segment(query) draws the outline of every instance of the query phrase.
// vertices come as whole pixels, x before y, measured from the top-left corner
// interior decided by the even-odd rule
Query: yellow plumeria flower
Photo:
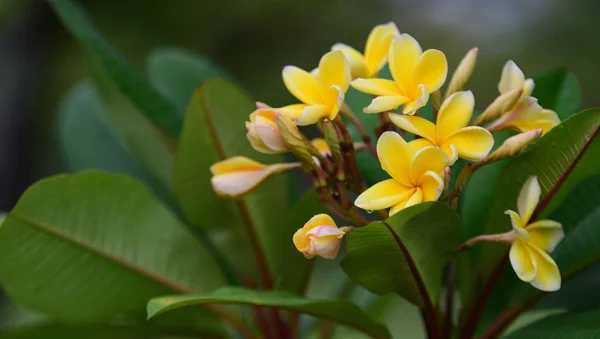
[[[434,147],[426,147],[416,151],[398,134],[394,132],[384,132],[377,142],[377,154],[382,167],[392,178],[378,183],[368,189],[356,198],[355,205],[360,208],[367,210],[379,210],[391,207],[390,216],[405,208],[424,202],[437,200],[443,191],[444,187],[444,180],[441,176],[448,164],[448,158],[444,152]]]
[[[520,68],[510,59],[504,66],[502,72],[500,81],[498,85],[498,89],[501,94],[503,94],[516,89],[523,89],[521,96],[523,98],[531,95],[535,85],[533,79],[529,78],[526,79],[524,74]]]
[[[403,34],[392,42],[388,57],[389,67],[394,80],[380,79],[367,79],[361,78],[354,80],[351,84],[355,89],[372,95],[377,96],[368,107],[364,108],[364,113],[378,113],[393,110],[404,104],[403,114],[413,114],[427,103],[430,94],[439,89],[445,83],[448,68],[446,57],[441,51],[432,49],[423,52],[418,42],[411,35]]]
[[[250,121],[245,123],[248,131],[247,137],[253,148],[260,152],[270,154],[287,152],[288,150],[275,119],[276,112],[271,109],[258,109],[249,115]]]
[[[537,103],[537,99],[530,97],[526,97],[521,99],[511,111],[505,114],[489,126],[488,129],[494,131],[506,129],[516,130],[522,132],[526,132],[538,129],[542,129],[544,135],[545,134],[557,125],[560,124],[560,119],[556,113],[552,110],[544,109]]]
[[[378,73],[387,61],[387,57],[392,39],[400,35],[398,28],[393,22],[389,23],[375,26],[368,37],[365,48],[364,55],[355,49],[347,45],[340,43],[335,44],[331,49],[342,51],[350,63],[352,78],[369,78],[376,77]]]
[[[494,145],[494,140],[490,132],[484,128],[476,126],[468,126],[473,113],[474,103],[474,98],[471,91],[455,92],[445,100],[440,109],[435,124],[421,117],[396,114],[390,114],[391,121],[400,128],[422,137],[411,142],[411,146],[417,149],[430,146],[434,146],[444,151],[450,160],[450,164],[454,163],[458,157],[468,160],[477,161],[486,157]]]
[[[320,256],[326,259],[333,259],[337,256],[342,239],[346,232],[346,227],[338,228],[333,219],[326,214],[318,214],[313,217],[300,229],[294,234],[293,239],[294,244],[299,251],[304,254],[305,257],[309,259],[315,256]]]
[[[331,51],[321,58],[317,72],[309,73],[295,66],[286,66],[283,70],[282,74],[284,83],[287,88],[302,104],[296,104],[283,107],[276,109],[278,111],[289,116],[299,125],[307,125],[314,124],[322,118],[335,119],[343,102],[351,80],[350,66],[344,55],[341,51]]]
[[[543,291],[557,291],[561,286],[561,278],[558,266],[548,253],[553,251],[556,246],[564,237],[564,233],[560,223],[550,220],[541,220],[530,223],[530,219],[540,199],[541,189],[536,176],[531,176],[525,183],[518,197],[518,213],[511,210],[504,212],[510,216],[515,235],[515,239],[511,247],[509,256],[513,268],[520,279]]]

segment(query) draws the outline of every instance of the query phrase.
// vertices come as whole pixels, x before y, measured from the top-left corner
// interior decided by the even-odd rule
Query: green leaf
[[[401,211],[386,221],[387,225],[381,222],[375,222],[351,232],[346,239],[346,255],[342,261],[342,267],[354,282],[379,295],[393,292],[420,306],[424,306],[426,297],[436,303],[442,288],[442,277],[444,269],[456,252],[462,240],[461,224],[457,213],[447,205],[435,202],[430,202],[417,205]],[[411,265],[417,269],[417,276]]]
[[[234,263],[237,269],[245,275],[256,277],[256,261],[249,245],[247,229],[251,228],[257,231],[261,247],[263,247],[272,272],[280,271],[285,263],[278,262],[279,249],[282,243],[291,243],[289,236],[290,229],[300,227],[296,225],[287,225],[283,223],[289,212],[287,187],[284,175],[271,178],[256,191],[245,198],[234,201],[220,198],[212,191],[210,168],[212,164],[233,156],[247,156],[262,163],[283,162],[283,157],[275,155],[267,155],[256,152],[247,140],[244,122],[254,109],[254,103],[246,94],[224,80],[211,78],[198,88],[188,106],[174,168],[173,188],[175,197],[179,202],[183,212],[192,225],[207,231],[212,238],[228,257],[229,262]]]
[[[160,48],[151,52],[148,58],[148,63],[147,67],[150,81],[157,89],[162,94],[173,102],[179,114],[183,117],[186,107],[196,88],[209,78],[218,77],[222,77],[229,78],[226,73],[221,70],[210,60],[203,56],[187,50],[179,48]]]
[[[574,75],[562,67],[534,78],[535,86],[532,96],[538,99],[539,104],[543,107],[549,109],[554,110],[559,116],[563,120],[567,118],[581,108],[581,96],[579,83]]]
[[[361,331],[375,338],[390,338],[388,330],[382,325],[374,321],[354,304],[343,300],[318,300],[302,298],[288,292],[270,291],[258,291],[241,288],[227,287],[218,290],[209,295],[187,296],[170,296],[153,299],[148,303],[148,314],[150,318],[162,313],[179,308],[207,304],[240,304],[279,308],[293,312],[308,314],[313,316],[332,320]]]
[[[94,26],[82,7],[74,0],[57,0],[49,2],[59,18],[74,37],[80,41],[87,51],[102,67],[110,79],[116,86],[132,103],[138,109],[171,137],[178,137],[181,125],[181,120],[172,104],[152,88],[101,35]]]
[[[19,304],[32,310],[50,315],[56,319],[68,321],[98,321],[110,319],[119,314],[142,310],[149,298],[168,293],[196,293],[209,291],[223,285],[223,277],[211,256],[163,205],[141,184],[129,177],[100,171],[85,171],[75,175],[62,175],[39,181],[26,191],[0,228],[0,282],[9,296]]]
[[[503,338],[510,339],[528,339],[533,338],[556,339],[572,339],[597,338],[600,334],[600,326],[598,326],[598,320],[600,317],[600,311],[596,310],[594,311],[575,313],[565,313],[548,317],[526,326],[511,333]]]

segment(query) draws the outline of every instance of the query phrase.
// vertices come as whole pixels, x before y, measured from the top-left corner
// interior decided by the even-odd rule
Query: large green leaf
[[[230,262],[234,263],[239,271],[248,276],[256,277],[255,258],[249,246],[247,229],[251,228],[257,231],[260,243],[269,259],[271,272],[281,271],[287,263],[280,261],[279,250],[282,243],[289,243],[290,230],[299,227],[295,225],[286,225],[284,221],[289,212],[287,189],[284,176],[276,176],[270,179],[255,192],[243,199],[233,201],[220,198],[212,191],[209,167],[216,162],[233,156],[244,155],[263,163],[282,162],[282,156],[260,154],[253,149],[246,138],[245,121],[254,108],[254,103],[247,95],[234,86],[223,80],[211,79],[198,88],[188,106],[175,164],[173,184],[174,193],[181,206],[183,213],[192,225],[208,231],[218,246],[224,250]]]
[[[110,79],[116,86],[132,103],[137,108],[158,126],[162,128],[171,138],[179,135],[181,120],[172,104],[152,88],[100,34],[77,1],[69,0],[56,0],[49,2],[64,25],[82,44],[90,55],[100,64]]]
[[[457,213],[445,204],[430,202],[411,207],[396,214],[385,222],[375,222],[351,232],[346,241],[346,255],[342,261],[342,267],[354,282],[377,294],[381,295],[392,292],[399,294],[419,306],[424,306],[426,296],[435,303],[437,301],[442,288],[442,277],[444,269],[456,252],[462,240],[461,224]]]
[[[389,332],[384,326],[374,321],[354,304],[343,300],[319,300],[302,298],[288,292],[270,291],[258,291],[241,288],[226,287],[218,290],[209,295],[187,296],[172,296],[157,298],[150,301],[148,305],[148,316],[150,317],[179,308],[207,304],[240,304],[280,308],[289,311],[308,314],[317,317],[329,319],[364,332],[375,338],[390,338]]]
[[[581,108],[581,96],[579,84],[575,76],[564,68],[560,68],[541,75],[534,78],[535,86],[532,96],[537,98],[540,105],[547,109],[551,109],[557,112],[561,119],[565,119]]]
[[[141,184],[129,177],[100,171],[86,171],[73,175],[62,175],[43,180],[33,185],[25,192],[0,229],[0,282],[9,296],[25,307],[67,321],[85,321],[110,319],[119,314],[142,310],[148,299],[166,293],[199,293],[212,290],[223,285],[223,277],[209,253],[190,235],[173,215]]]
[[[528,339],[533,338],[556,339],[579,339],[596,338],[600,337],[600,326],[597,324],[600,317],[600,311],[596,310],[592,311],[579,313],[566,313],[547,317],[513,332],[504,338],[509,339]]]

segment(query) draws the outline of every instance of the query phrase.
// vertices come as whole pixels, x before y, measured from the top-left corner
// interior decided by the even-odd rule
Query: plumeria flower
[[[411,142],[411,146],[417,149],[430,146],[434,146],[444,151],[450,160],[451,166],[459,157],[468,160],[477,161],[486,157],[494,145],[494,140],[490,132],[484,128],[476,126],[468,126],[473,113],[474,103],[474,98],[471,91],[455,92],[445,100],[438,113],[436,124],[417,116],[390,114],[391,121],[400,128],[409,132],[422,137]]]
[[[444,170],[448,165],[448,158],[444,152],[435,147],[425,147],[416,151],[398,134],[394,132],[384,132],[379,139],[377,145],[377,154],[382,167],[392,178],[378,183],[363,192],[354,202],[357,207],[367,210],[379,210],[391,207],[390,216],[405,208],[424,202],[437,200],[444,189],[444,181],[442,177]]]
[[[210,170],[213,175],[211,181],[214,191],[220,196],[230,198],[235,198],[240,197],[251,192],[259,186],[272,175],[296,168],[300,168],[300,163],[265,165],[241,156],[236,156],[216,163],[211,166]]]
[[[350,68],[349,64],[344,55],[341,51],[331,51],[322,57],[319,64],[318,71],[309,73],[295,66],[286,66],[283,70],[282,74],[284,83],[288,90],[302,103],[287,106],[276,109],[278,111],[289,116],[299,125],[307,125],[314,124],[322,118],[335,119],[344,100],[345,93],[347,92],[351,78]]]
[[[556,246],[564,237],[564,233],[560,223],[550,220],[529,221],[540,199],[541,189],[536,176],[531,176],[525,183],[518,197],[518,213],[511,210],[504,212],[510,216],[515,238],[510,250],[510,262],[518,277],[522,280],[543,291],[557,291],[561,286],[561,278],[558,266],[548,253],[553,251]]]
[[[522,89],[521,99],[522,98],[530,96],[533,90],[535,85],[533,79],[529,78],[526,79],[524,74],[520,68],[510,59],[504,66],[502,72],[500,81],[498,85],[498,89],[501,94],[504,94],[513,90],[518,89]]]
[[[287,152],[288,150],[275,119],[276,112],[269,108],[258,109],[249,115],[250,121],[245,123],[248,131],[247,137],[253,148],[260,152],[270,154]]]
[[[369,78],[376,77],[378,73],[387,61],[387,57],[391,42],[396,37],[400,35],[398,28],[393,22],[375,26],[368,37],[365,48],[364,55],[355,49],[347,45],[340,43],[335,44],[331,49],[342,51],[350,63],[352,78]]]
[[[368,107],[364,108],[364,113],[376,113],[394,110],[404,104],[403,113],[412,115],[427,103],[430,94],[439,89],[446,80],[448,67],[446,57],[441,51],[432,49],[423,52],[418,42],[411,35],[403,34],[392,42],[388,57],[389,66],[394,81],[390,80],[377,78],[371,79],[358,78],[351,83],[355,89],[372,95],[377,96]]]
[[[510,112],[506,113],[488,127],[488,130],[495,131],[506,129],[516,130],[522,132],[526,132],[538,129],[542,129],[542,133],[544,134],[560,123],[560,119],[556,113],[552,110],[544,109],[537,103],[537,99],[530,97],[525,97],[520,100],[514,108]]]
[[[298,250],[308,259],[312,258],[316,256],[320,256],[326,259],[333,259],[337,256],[342,239],[349,228],[347,227],[338,228],[333,219],[328,214],[318,214],[313,217],[300,229],[294,234],[293,239],[294,244]]]

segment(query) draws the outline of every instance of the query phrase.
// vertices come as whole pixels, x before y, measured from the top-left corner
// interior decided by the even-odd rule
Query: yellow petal
[[[327,226],[320,226],[310,231],[306,234],[310,242],[310,249],[308,254],[313,256],[316,255],[329,260],[335,259],[338,253],[341,242],[341,238],[344,236],[344,232],[339,229]]]
[[[327,93],[332,86],[338,86],[344,94],[348,90],[351,79],[351,73],[349,64],[343,53],[340,51],[332,51],[325,54],[321,59],[319,64],[318,77],[323,92]]]
[[[510,210],[508,210],[504,212],[505,214],[509,215],[513,229],[513,230],[518,231],[522,230],[524,229],[526,225],[525,224],[517,212]],[[525,233],[523,234],[528,234],[526,233]],[[527,238],[528,240],[528,235]]]
[[[321,138],[316,138],[312,140],[311,143],[320,153],[325,154],[329,154],[332,152],[331,151],[328,144],[326,143],[325,139]]]
[[[329,226],[335,226],[337,227],[335,222],[334,221],[329,215],[325,214],[318,214],[314,216],[308,221],[307,221],[303,227],[304,230],[307,231],[318,226],[328,225]]]
[[[414,115],[418,109],[422,108],[426,105],[429,98],[429,93],[424,85],[419,85],[417,92],[421,95],[415,98],[411,98],[413,100],[406,103],[403,108],[403,114]]]
[[[426,172],[431,171],[438,173],[442,173],[444,169],[448,166],[448,157],[443,151],[435,147],[426,147],[416,152],[411,160],[410,169],[411,177],[415,185],[419,183],[421,178]]]
[[[458,153],[455,145],[451,144],[443,144],[437,147],[441,149],[441,150],[445,152],[448,158],[449,163],[448,166],[452,166],[458,159]]]
[[[387,172],[390,176],[403,185],[408,186],[414,186],[410,176],[409,164],[415,153],[405,140],[398,134],[394,132],[384,132],[377,141],[377,154],[383,170]]]
[[[500,81],[498,87],[500,93],[505,93],[509,91],[514,89],[523,88],[525,79],[523,72],[520,69],[511,59],[504,66],[502,72]]]
[[[359,195],[355,201],[355,205],[360,208],[367,210],[378,210],[388,208],[406,199],[412,191],[411,187],[404,186],[393,179],[388,179],[374,185]]]
[[[404,130],[408,132],[422,137],[430,141],[430,143],[435,143],[436,127],[433,123],[423,118],[416,116],[405,115],[395,114],[389,114],[389,118],[395,125]]]
[[[421,84],[427,88],[428,93],[431,93],[441,88],[445,81],[447,76],[448,68],[446,57],[442,52],[438,50],[431,49],[424,52],[417,63],[414,75],[413,82],[415,86]]]
[[[236,198],[249,193],[260,186],[273,172],[273,167],[260,170],[244,170],[216,175],[211,178],[211,183],[215,192],[220,196],[230,198]]]
[[[302,228],[301,228],[297,230],[293,236],[293,242],[298,251],[302,252],[308,258],[312,258],[312,256],[307,256],[305,252],[309,249],[309,244],[308,240],[305,236],[306,231]]]
[[[533,79],[526,79],[524,83],[522,95],[523,97],[531,95],[535,86]]]
[[[561,286],[561,278],[559,269],[554,260],[545,252],[533,246],[527,246],[536,263],[537,267],[537,273],[531,283],[531,285],[540,290],[549,292],[558,290]]]
[[[541,193],[541,188],[539,184],[536,176],[530,176],[526,181],[523,186],[518,197],[517,205],[519,214],[524,224],[528,224],[531,216],[533,212],[538,205]]]
[[[422,53],[421,45],[411,36],[407,34],[402,34],[392,42],[389,53],[389,67],[393,78],[403,91],[405,95],[414,91],[415,84],[413,84],[413,78],[417,64]]]
[[[519,278],[523,281],[527,282],[531,282],[536,276],[537,271],[536,262],[532,257],[528,247],[522,241],[516,240],[511,246],[509,255],[511,264],[515,272]]]
[[[559,122],[561,122],[559,117],[556,112],[553,111],[548,109],[543,109],[541,113],[540,114],[540,119],[546,120],[550,121],[556,125],[561,123]]]
[[[409,144],[411,147],[415,152],[423,148],[428,147],[435,146],[432,142],[424,138],[417,138],[419,139],[415,139],[409,142]]]
[[[331,121],[336,118],[339,112],[340,108],[344,101],[344,92],[339,86],[333,85],[328,89],[327,96],[326,104],[328,107],[328,117]]]
[[[437,201],[444,189],[444,180],[436,173],[432,171],[427,171],[421,178],[419,185],[423,193],[423,201]]]
[[[469,123],[472,116],[474,105],[474,97],[472,91],[464,91],[462,92],[457,92],[453,94],[445,100],[440,109],[437,118],[437,135],[440,141],[445,140],[448,136],[462,128],[466,127]]]
[[[340,43],[336,43],[332,48],[332,50],[338,50],[342,52],[348,61],[350,65],[351,72],[352,78],[365,78],[370,77],[366,62],[362,54],[353,48],[347,45]]]
[[[561,224],[555,221],[549,220],[540,220],[525,226],[529,234],[529,243],[534,246],[539,248],[547,252],[552,252],[558,243],[563,239],[565,235]]]
[[[408,100],[408,98],[401,96],[379,96],[372,100],[371,104],[363,109],[363,113],[377,113],[395,110],[401,105],[405,104]]]
[[[302,102],[309,105],[315,104],[319,103],[319,93],[320,89],[316,78],[307,72],[295,66],[285,66],[282,73],[284,83],[289,92]]]
[[[487,129],[476,126],[470,126],[461,129],[450,135],[444,141],[444,145],[454,145],[459,157],[467,160],[476,161],[483,159],[488,155],[494,144],[494,140],[492,134]]]
[[[385,64],[393,38],[399,36],[400,33],[394,22],[375,26],[368,37],[365,48],[365,59],[369,73],[368,77],[372,77],[376,75]]]
[[[372,95],[379,96],[401,96],[400,90],[395,82],[390,80],[373,78],[374,79],[366,79],[361,78],[357,79],[351,82],[352,87],[359,91]]]
[[[242,171],[249,171],[262,170],[267,168],[267,166],[245,157],[241,156],[236,156],[216,163],[211,166],[210,170],[213,175],[219,175],[233,172]]]
[[[314,124],[318,122],[321,118],[328,117],[330,113],[330,108],[326,105],[320,104],[314,105],[306,106],[302,113],[302,115],[294,120],[295,123],[300,126],[304,126]]]
[[[420,188],[415,188],[417,189],[412,189],[409,196],[408,196],[390,209],[389,214],[391,216],[399,212],[404,209],[422,202],[422,192]]]
[[[285,115],[291,119],[295,119],[301,116],[304,110],[308,105],[304,104],[292,104],[294,105],[290,105],[274,109],[277,112]]]

